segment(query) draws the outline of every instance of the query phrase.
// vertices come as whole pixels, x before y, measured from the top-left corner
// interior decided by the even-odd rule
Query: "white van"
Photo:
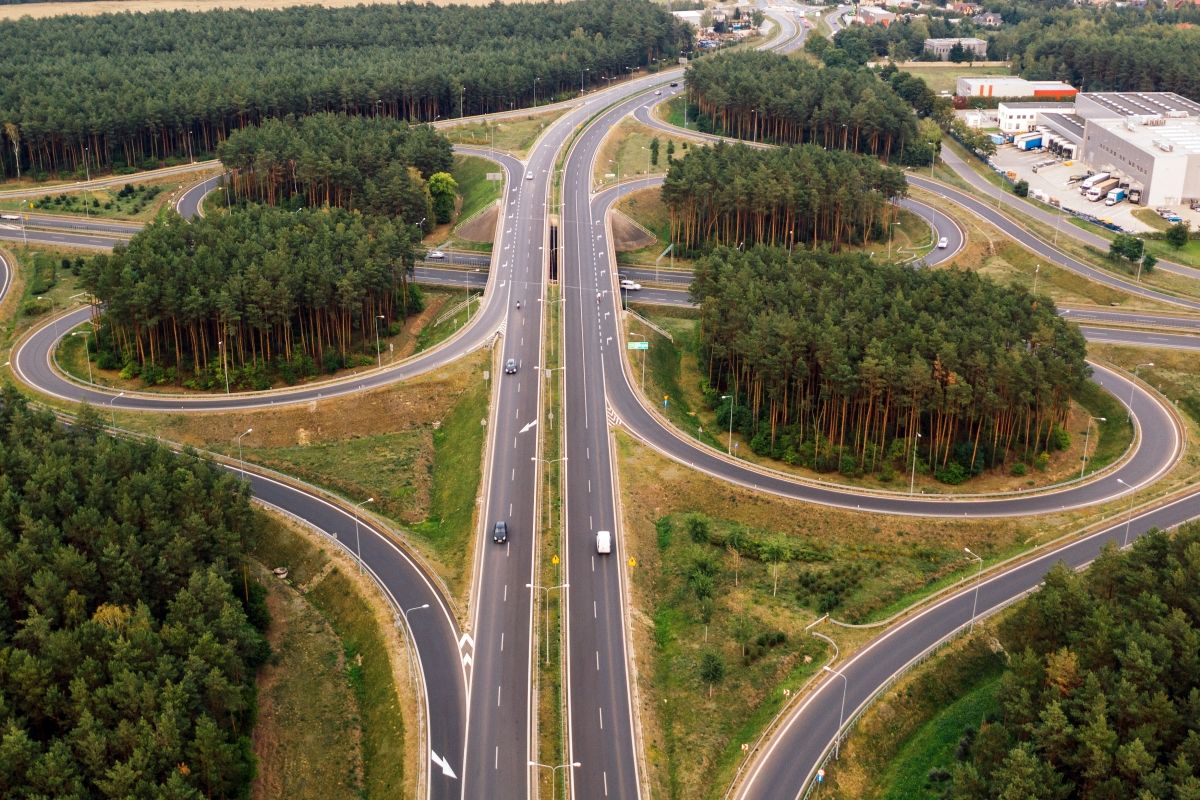
[[[604,530],[599,530],[596,535],[596,543],[597,553],[602,554],[611,554],[612,540],[610,531]]]

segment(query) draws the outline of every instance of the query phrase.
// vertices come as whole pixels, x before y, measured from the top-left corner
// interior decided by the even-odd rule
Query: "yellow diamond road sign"
[[[557,554],[553,555],[551,560],[553,565],[557,565],[559,562],[559,558]]]

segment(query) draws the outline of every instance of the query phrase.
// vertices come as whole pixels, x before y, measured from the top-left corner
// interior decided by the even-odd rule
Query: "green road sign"
[[[627,344],[627,349],[632,350],[648,350],[648,341],[629,341]]]

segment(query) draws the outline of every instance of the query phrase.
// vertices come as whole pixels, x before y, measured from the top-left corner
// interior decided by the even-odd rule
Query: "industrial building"
[[[985,59],[987,54],[987,41],[969,36],[964,38],[932,38],[924,40],[924,51],[937,56],[944,61],[949,59],[950,54],[955,45],[960,45],[965,52],[972,55],[977,59]]]
[[[1074,109],[1073,105],[1065,103],[1040,103],[1036,102],[1024,103],[1007,103],[1001,102],[998,106],[998,121],[1000,130],[1004,133],[1011,134],[1027,132],[1035,128],[1039,122],[1040,116],[1049,113],[1072,113]]]
[[[979,97],[1067,99],[1075,97],[1079,91],[1065,82],[1057,81],[1030,81],[1018,77],[1000,76],[986,76],[982,77],[958,77],[956,84],[956,94],[962,98]]]

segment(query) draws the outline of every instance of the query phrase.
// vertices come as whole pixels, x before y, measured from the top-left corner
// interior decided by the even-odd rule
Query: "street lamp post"
[[[732,455],[732,431],[734,415],[735,401],[735,395],[722,395],[720,399],[725,400],[730,400],[730,414],[728,440],[728,454]]]
[[[362,573],[361,543],[360,538],[359,509],[368,504],[374,502],[374,498],[370,497],[355,506],[354,513],[356,540],[356,547],[358,563],[360,574]]]
[[[245,481],[245,464],[243,456],[242,441],[243,437],[252,432],[253,428],[251,427],[236,437],[238,448],[238,458],[240,466],[241,476],[242,480]]]
[[[568,768],[577,768],[581,766],[581,762],[571,762],[566,764],[556,765],[549,765],[530,760],[528,766],[544,768],[550,770],[552,775],[552,800],[554,800],[557,786],[555,775],[558,770]]]
[[[590,72],[590,68],[581,68],[581,85],[580,94],[582,95],[584,92],[584,75],[586,72]]]
[[[78,331],[71,334],[73,336],[81,335],[84,336],[85,348],[85,361],[87,362],[88,370],[88,380],[89,384],[94,383],[90,358],[90,353],[88,336],[90,335],[91,331]]]
[[[406,609],[402,609],[402,613],[407,621],[409,612],[410,613],[413,611],[426,609],[430,607],[430,603],[424,603],[424,604],[414,607]]]
[[[840,760],[840,740],[842,737],[842,727],[844,723],[844,715],[846,696],[848,688],[848,678],[841,672],[826,665],[822,669],[843,679],[843,693],[837,733],[835,740],[835,760]]]
[[[1127,518],[1123,540],[1122,549],[1126,548],[1128,545],[1133,508],[1135,488],[1118,477],[1116,482],[1120,483],[1130,491],[1130,498],[1129,507],[1127,513]]]
[[[534,97],[533,98],[534,101],[533,104],[535,108],[537,104],[537,85],[540,80],[540,77],[535,77],[533,89],[533,93]]]
[[[978,561],[979,567],[977,575],[971,619],[970,624],[970,630],[973,631],[973,627],[977,611],[977,607],[979,590],[979,584],[978,579],[981,574],[983,565],[983,559],[968,548],[964,546],[964,551],[973,559]]]
[[[894,227],[899,225],[901,223],[897,221],[889,224],[888,235],[888,258],[889,264],[892,260],[892,248],[894,236]],[[789,247],[789,258],[791,252]]]
[[[115,409],[114,405],[115,401],[119,399],[125,395],[125,392],[121,392],[113,398],[112,397],[108,403],[110,407],[110,412],[112,415],[112,425],[113,429],[116,429],[115,413]]]
[[[464,118],[464,102],[465,86],[460,86],[460,119]]]
[[[608,162],[615,165],[615,172],[617,191],[617,201],[619,204],[620,196],[620,181],[619,160],[609,159]]]
[[[1127,407],[1127,412],[1130,419],[1132,418],[1132,405],[1134,393],[1136,387],[1135,383],[1131,382],[1131,385],[1129,401]],[[1138,370],[1142,367],[1154,367],[1154,362],[1146,362],[1135,365],[1133,369],[1133,374],[1135,378],[1138,377]]]
[[[88,184],[90,184],[90,148],[85,145],[84,153],[85,172]],[[90,216],[88,205],[88,199],[91,194],[89,190],[87,193],[88,197],[84,199],[85,217],[86,218]]]
[[[569,587],[569,584],[564,582],[560,584],[551,586],[542,586],[538,584],[527,583],[526,588],[543,592],[545,600],[544,633],[545,659],[547,665],[549,662],[549,592],[556,589],[561,590]]]
[[[1033,285],[1033,289],[1032,294],[1036,295],[1037,289],[1038,280],[1040,272],[1040,263],[1035,266],[1035,277]]]
[[[646,350],[642,350],[642,364],[641,385],[641,389],[644,393],[644,376],[645,372]],[[648,337],[642,334],[630,332],[629,336],[639,336],[648,343]]]
[[[1093,421],[1106,422],[1106,417],[1093,417],[1089,416],[1087,427],[1085,433],[1085,443],[1081,460],[1081,466],[1080,479],[1083,478],[1086,467],[1091,424]]]
[[[915,480],[915,467],[917,455],[917,445],[914,441],[913,448],[913,453],[912,466],[910,478],[910,495],[914,494]],[[918,440],[923,437],[920,432],[916,432],[916,437]]]

